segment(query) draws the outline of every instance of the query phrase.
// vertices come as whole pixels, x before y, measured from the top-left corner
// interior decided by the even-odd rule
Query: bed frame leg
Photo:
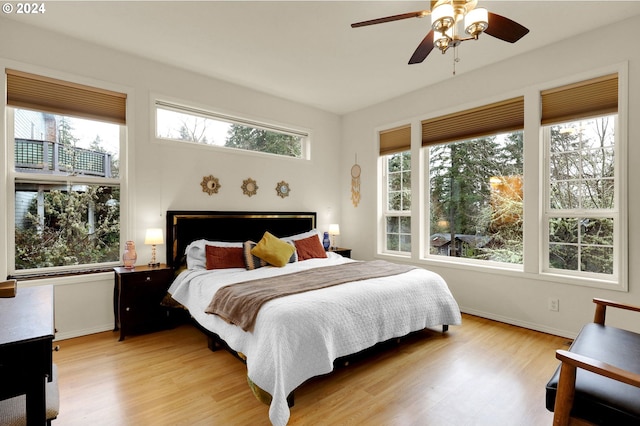
[[[442,332],[445,333],[448,331],[449,327],[449,325],[445,324],[443,324],[442,327]]]
[[[219,350],[222,349],[222,344],[221,346],[220,340],[213,336],[209,335],[207,335],[208,349],[214,352]]]

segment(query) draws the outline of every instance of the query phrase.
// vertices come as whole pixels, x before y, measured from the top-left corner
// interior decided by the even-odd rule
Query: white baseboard
[[[574,332],[553,328],[538,324],[506,317],[469,308],[461,307],[461,311],[468,314],[492,320],[541,332],[571,339],[573,339],[578,335]]]
[[[58,341],[63,340],[79,337],[91,334],[99,333],[107,331],[113,331],[113,323],[109,323],[111,324],[101,326],[97,326],[92,328],[74,330],[66,332],[58,332],[56,333],[54,341]],[[114,332],[115,337],[117,332]],[[117,335],[119,338],[119,333]]]

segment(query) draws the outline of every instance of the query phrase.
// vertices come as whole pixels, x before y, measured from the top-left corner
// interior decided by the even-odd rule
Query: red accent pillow
[[[294,244],[300,261],[315,258],[327,258],[326,253],[317,235],[313,235],[303,239],[298,240],[294,240]]]
[[[244,256],[242,247],[221,247],[206,245],[206,270],[216,269],[237,268],[245,268]]]

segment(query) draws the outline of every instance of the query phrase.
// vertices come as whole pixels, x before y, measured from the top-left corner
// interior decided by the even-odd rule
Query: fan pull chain
[[[456,73],[456,63],[460,61],[459,57],[458,56],[458,50],[457,46],[454,46],[453,65],[453,74],[455,77]]]

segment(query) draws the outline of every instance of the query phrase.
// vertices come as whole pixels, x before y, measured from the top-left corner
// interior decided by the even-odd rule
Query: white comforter
[[[289,393],[309,378],[331,372],[335,358],[355,353],[383,341],[429,327],[445,324],[456,325],[461,323],[460,310],[443,279],[435,273],[419,268],[403,274],[346,284],[275,299],[263,305],[258,314],[253,332],[246,332],[216,316],[204,312],[218,288],[228,284],[295,272],[316,267],[339,264],[354,261],[330,252],[328,259],[312,259],[289,264],[281,268],[265,267],[249,271],[240,268],[216,270],[187,270],[180,274],[169,289],[174,299],[186,306],[194,318],[204,327],[218,334],[234,350],[247,356],[248,377],[258,386],[272,395],[269,416],[273,425],[282,426],[287,424],[290,414],[286,399]]]

